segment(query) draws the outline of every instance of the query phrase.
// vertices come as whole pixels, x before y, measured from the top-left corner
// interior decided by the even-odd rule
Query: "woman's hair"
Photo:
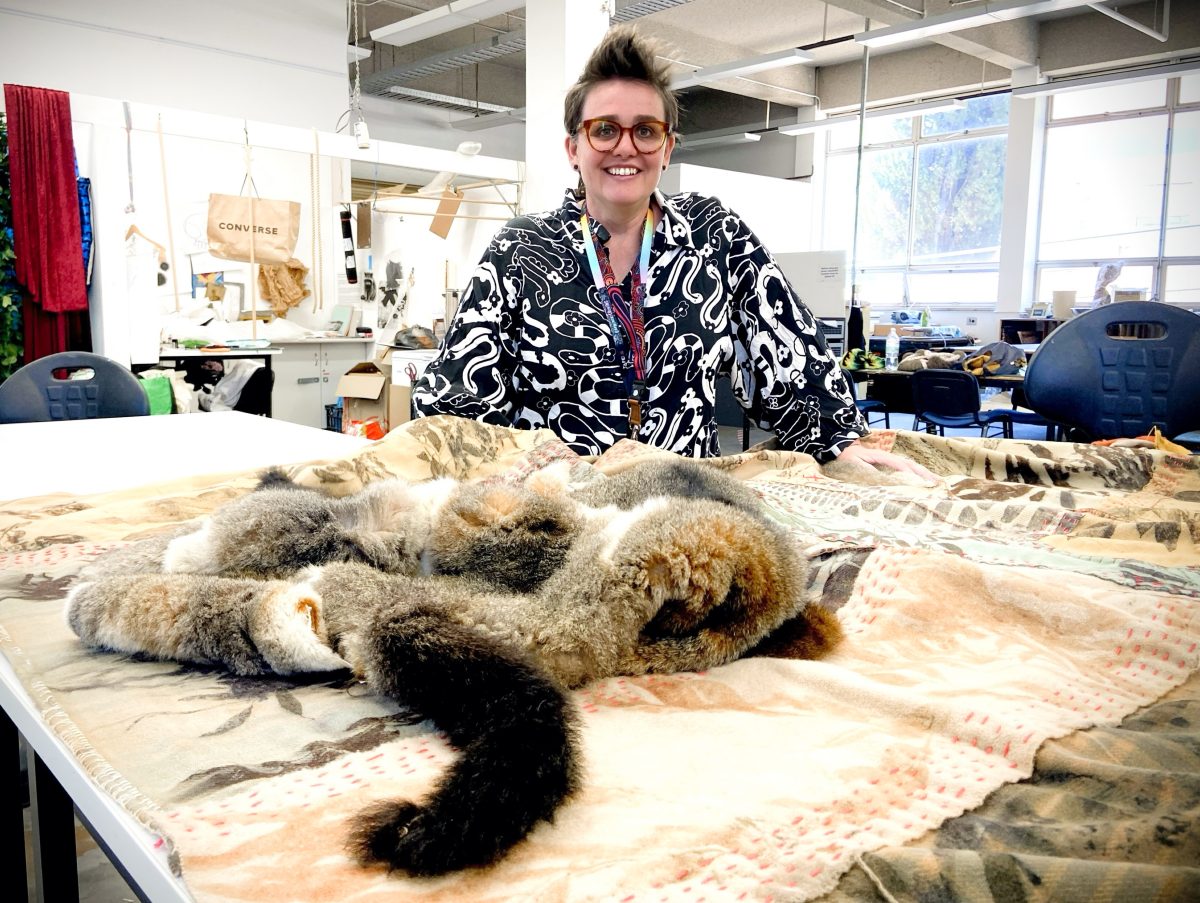
[[[679,104],[670,86],[667,64],[658,60],[660,45],[652,39],[639,36],[633,27],[625,25],[610,29],[590,56],[580,76],[567,93],[564,106],[564,124],[568,134],[573,135],[580,126],[584,102],[588,93],[596,84],[612,79],[629,79],[643,82],[655,89],[663,100],[665,119],[673,132],[679,127]]]

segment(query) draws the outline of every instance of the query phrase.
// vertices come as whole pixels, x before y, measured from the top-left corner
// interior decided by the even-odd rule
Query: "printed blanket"
[[[353,682],[236,678],[217,671],[85,651],[62,620],[62,601],[80,567],[103,552],[211,511],[255,485],[255,473],[201,477],[87,498],[51,496],[0,505],[0,646],[50,723],[98,783],[149,829],[147,845],[166,846],[191,894],[200,901],[405,900],[765,900],[1089,898],[1088,888],[1106,887],[1138,900],[1200,898],[1200,755],[1196,724],[1200,709],[1200,460],[1151,451],[880,431],[868,441],[917,459],[944,478],[936,488],[838,480],[806,456],[762,449],[715,462],[752,486],[811,561],[810,594],[838,612],[848,638],[831,657],[815,662],[750,658],[707,672],[600,681],[577,692],[585,760],[583,790],[498,866],[422,881],[359,867],[343,851],[347,820],[376,798],[419,797],[455,754],[443,738]],[[581,479],[599,479],[654,451],[626,442],[596,460],[579,460],[549,433],[505,430],[449,417],[417,421],[345,459],[286,468],[296,480],[345,495],[380,477],[520,480],[549,463],[567,459]]]

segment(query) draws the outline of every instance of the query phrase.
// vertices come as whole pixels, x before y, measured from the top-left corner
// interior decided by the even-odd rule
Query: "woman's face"
[[[565,140],[570,163],[578,168],[585,186],[589,207],[595,215],[627,208],[644,210],[670,157],[675,141],[674,135],[668,135],[662,146],[649,153],[638,151],[629,132],[623,132],[616,146],[606,151],[594,150],[582,129]],[[582,120],[604,118],[627,128],[641,122],[666,119],[663,103],[657,91],[645,82],[615,79],[596,84],[587,95],[582,108]]]

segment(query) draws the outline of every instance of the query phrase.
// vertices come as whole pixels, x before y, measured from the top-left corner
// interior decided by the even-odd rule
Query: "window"
[[[1170,181],[1165,228],[1165,256],[1200,257],[1200,109],[1177,114],[1174,118],[1174,132],[1171,150]]]
[[[993,306],[997,301],[998,267],[1009,99],[1007,93],[968,99],[966,109],[900,119],[866,121],[858,203],[857,268],[858,299],[877,307],[944,305]],[[842,125],[828,131],[822,245],[826,250],[854,248],[855,184],[859,164],[857,125]]]
[[[1038,239],[1037,300],[1047,301],[1056,289],[1075,289],[1081,305],[1092,303],[1100,267],[1118,263],[1123,268],[1112,287],[1146,290],[1151,298],[1193,304],[1200,299],[1200,178],[1200,81],[1191,76],[1180,79],[1166,79],[1052,95],[1047,126]]]
[[[1038,258],[1057,260],[1076,258],[1104,259],[1153,256],[1157,254],[1162,210],[1162,194],[1167,116],[1139,118],[1097,122],[1049,130],[1046,141]]]

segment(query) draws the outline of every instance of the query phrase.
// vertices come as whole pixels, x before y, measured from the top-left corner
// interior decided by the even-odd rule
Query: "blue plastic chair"
[[[1049,420],[1057,421],[1081,432],[1090,440],[1135,437],[1147,434],[1156,425],[1167,439],[1200,429],[1200,316],[1157,302],[1119,302],[1090,310],[1060,325],[1041,343],[1027,367],[1024,388],[1029,407]]]
[[[980,436],[986,436],[990,427],[999,424],[1003,435],[1011,434],[1005,424],[1010,413],[1004,409],[981,410],[980,387],[976,376],[964,370],[932,368],[912,372],[911,382],[914,410],[914,430],[923,424],[927,432],[936,432],[944,437],[946,428],[980,427]]]
[[[103,356],[85,352],[61,352],[32,361],[19,369],[0,385],[0,423],[34,422],[148,415],[150,410],[146,394],[139,380],[126,368]]]

